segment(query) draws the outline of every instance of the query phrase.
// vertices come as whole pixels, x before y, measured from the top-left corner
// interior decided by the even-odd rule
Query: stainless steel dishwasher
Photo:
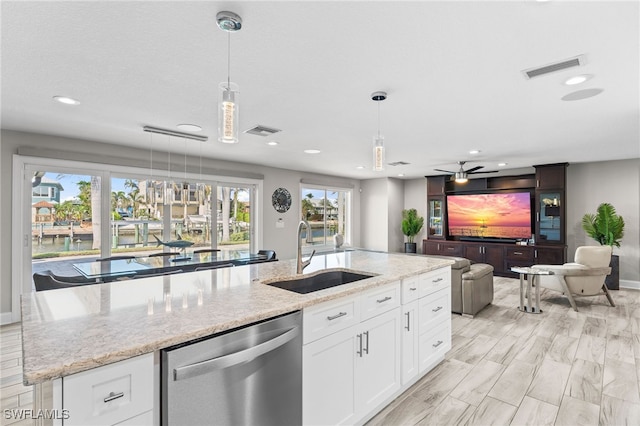
[[[200,340],[162,350],[161,407],[162,422],[163,426],[188,425],[300,425],[302,421],[302,341],[301,312],[299,311]]]

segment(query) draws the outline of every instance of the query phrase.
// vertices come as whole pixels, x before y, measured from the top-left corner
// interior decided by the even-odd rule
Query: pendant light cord
[[[230,42],[231,36],[230,38],[231,32],[228,31],[228,77],[227,84],[228,82],[227,89],[228,90],[230,90]]]

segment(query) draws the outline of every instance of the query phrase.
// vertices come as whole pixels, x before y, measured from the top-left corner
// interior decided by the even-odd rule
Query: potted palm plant
[[[614,207],[608,203],[603,203],[598,206],[596,214],[585,214],[582,219],[582,226],[588,236],[599,242],[602,245],[607,245],[620,247],[620,241],[624,234],[624,220],[621,216],[617,215]],[[610,266],[612,270],[611,274],[607,276],[605,282],[608,288],[614,290],[619,290],[619,255],[612,255]]]
[[[405,242],[405,253],[417,253],[416,244],[414,241],[415,236],[420,232],[424,224],[424,218],[419,216],[416,209],[408,209],[402,211],[402,231],[404,235],[408,237],[408,242]]]

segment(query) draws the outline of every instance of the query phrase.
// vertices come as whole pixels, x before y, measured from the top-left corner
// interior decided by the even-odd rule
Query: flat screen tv
[[[518,239],[530,238],[532,233],[531,193],[527,192],[513,192],[509,193],[487,193],[481,194],[447,195],[447,208],[448,232],[451,237]]]

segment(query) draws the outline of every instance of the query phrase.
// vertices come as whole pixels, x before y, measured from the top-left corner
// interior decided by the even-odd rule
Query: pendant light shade
[[[228,33],[228,73],[226,82],[220,83],[219,87],[218,112],[218,141],[231,144],[238,143],[239,108],[238,103],[239,90],[238,85],[230,82],[230,58],[231,54],[230,41],[230,34],[240,30],[242,26],[242,18],[233,12],[223,11],[217,14],[217,23],[220,29]]]
[[[384,169],[385,156],[384,137],[379,134],[373,138],[373,171],[383,171]]]
[[[373,101],[378,102],[378,130],[377,134],[373,139],[373,171],[384,171],[385,156],[384,137],[380,133],[380,102],[387,98],[386,92],[379,91],[372,93],[371,98]]]
[[[218,127],[219,141],[225,143],[238,143],[238,118],[239,114],[238,101],[239,92],[237,83],[222,82],[219,86],[219,102]]]

